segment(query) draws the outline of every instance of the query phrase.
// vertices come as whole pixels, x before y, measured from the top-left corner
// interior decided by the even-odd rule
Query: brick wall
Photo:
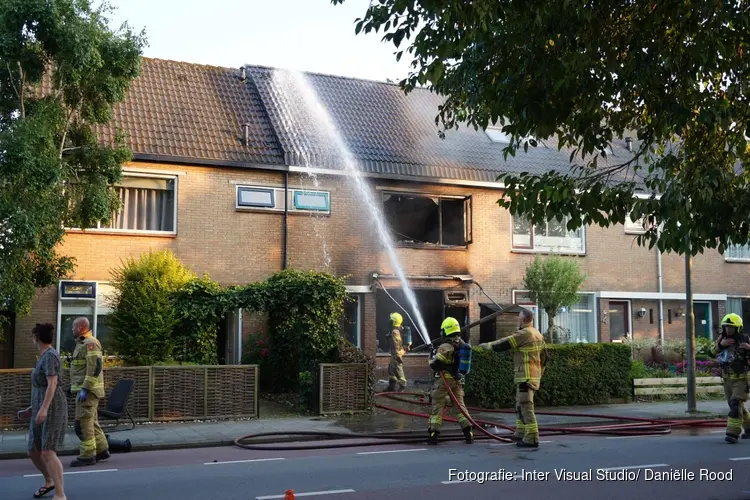
[[[234,209],[236,184],[283,186],[283,173],[247,169],[211,168],[157,164],[132,164],[140,170],[179,172],[177,237],[67,233],[59,252],[76,257],[77,267],[71,279],[107,280],[123,258],[136,257],[150,249],[169,248],[197,274],[206,273],[224,285],[244,284],[264,279],[283,267],[283,213],[239,212]],[[290,213],[288,231],[288,263],[291,267],[331,272],[338,275],[349,275],[348,283],[352,285],[371,285],[371,272],[395,274],[389,258],[383,251],[368,208],[342,177],[289,174],[290,187],[317,188],[331,191],[331,215],[325,216]],[[492,298],[499,303],[511,303],[513,289],[520,289],[526,266],[534,259],[534,255],[511,250],[511,215],[496,205],[501,191],[480,188],[409,183],[374,179],[376,200],[380,200],[382,189],[401,188],[429,194],[472,195],[473,215],[473,243],[466,249],[449,250],[398,248],[397,253],[406,275],[471,274]],[[634,235],[626,235],[622,226],[607,228],[591,227],[586,229],[586,256],[575,257],[587,275],[581,291],[611,290],[657,292],[656,253],[635,245]],[[750,295],[748,281],[750,265],[725,263],[720,256],[708,252],[694,259],[694,293],[732,293]],[[24,335],[35,322],[56,320],[55,291],[41,291],[34,302],[31,316],[17,320],[15,366],[29,366],[34,358]],[[377,317],[374,294],[367,294],[363,304],[363,350],[375,355],[375,325]],[[681,291],[684,269],[679,257],[663,256],[665,291]],[[636,335],[653,335],[657,324],[648,324],[648,316],[644,319],[632,318]],[[473,286],[471,295],[470,318],[479,319],[479,303],[488,301]],[[264,327],[264,319],[245,317],[243,334]],[[429,282],[430,287],[456,286],[457,281]],[[679,319],[667,326],[665,304],[665,331],[679,331]],[[603,340],[609,336],[603,315],[599,322]],[[472,333],[472,341],[478,340],[479,331],[477,327]],[[398,283],[391,281],[388,286],[400,287]]]

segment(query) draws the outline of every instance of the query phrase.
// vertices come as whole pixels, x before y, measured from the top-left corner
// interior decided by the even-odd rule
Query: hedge
[[[578,344],[548,345],[550,359],[547,364],[540,389],[535,395],[535,404],[542,406],[561,406],[607,404],[617,399],[630,398],[632,385],[631,364],[631,348],[625,344]],[[513,353],[509,351],[499,353],[475,349],[472,354],[471,372],[466,376],[465,393],[467,404],[487,408],[505,408],[515,406],[516,387],[513,378]]]

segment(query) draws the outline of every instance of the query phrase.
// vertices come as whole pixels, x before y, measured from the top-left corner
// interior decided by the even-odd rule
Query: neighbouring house
[[[36,357],[28,333],[37,321],[57,324],[57,348],[71,350],[71,321],[79,315],[88,316],[106,351],[110,340],[107,322],[110,271],[125,257],[167,247],[197,273],[207,273],[223,284],[244,284],[263,279],[287,266],[349,275],[348,290],[357,300],[348,306],[341,334],[386,366],[389,314],[398,308],[389,296],[406,306],[405,296],[376,231],[368,199],[381,209],[395,241],[396,252],[411,283],[430,334],[436,336],[444,316],[453,315],[464,325],[492,312],[494,307],[473,283],[478,283],[496,302],[537,309],[521,285],[526,265],[538,254],[558,253],[576,257],[587,275],[578,304],[558,316],[555,322],[571,330],[570,342],[609,342],[659,336],[659,304],[663,311],[663,337],[682,338],[685,324],[684,258],[638,247],[634,237],[644,229],[638,221],[612,228],[586,227],[572,233],[556,220],[535,228],[496,205],[503,186],[495,180],[502,171],[533,172],[569,168],[569,152],[547,143],[503,160],[506,139],[499,129],[477,130],[465,126],[440,138],[434,119],[441,97],[424,89],[405,94],[393,84],[308,73],[315,94],[363,171],[369,196],[361,197],[318,117],[299,106],[307,96],[288,75],[264,67],[223,68],[144,58],[142,75],[134,82],[125,101],[116,107],[112,124],[101,129],[101,140],[110,141],[118,128],[127,133],[134,156],[118,189],[124,208],[107,227],[68,230],[60,251],[77,259],[74,275],[52,288],[38,291],[30,316],[13,318],[0,347],[0,367],[31,367]],[[711,338],[726,311],[738,312],[750,321],[750,246],[732,248],[725,256],[709,251],[693,259],[693,286],[697,335]],[[239,362],[242,338],[263,328],[265,318],[238,310],[222,325],[219,345],[223,363]],[[424,354],[407,355],[407,375],[427,367]],[[630,155],[627,139],[615,143],[609,157],[617,161]],[[542,311],[537,324],[546,329],[547,319]],[[470,334],[474,343],[480,339],[480,327]],[[414,346],[423,343],[414,331]]]

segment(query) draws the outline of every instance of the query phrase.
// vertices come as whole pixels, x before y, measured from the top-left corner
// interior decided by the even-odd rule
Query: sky
[[[143,55],[149,57],[236,68],[246,64],[259,65],[384,81],[388,78],[397,82],[408,75],[409,67],[406,55],[400,62],[396,62],[394,45],[381,41],[382,33],[355,34],[355,20],[365,14],[371,0],[346,0],[343,5],[334,5],[329,0],[109,0],[109,4],[116,9],[111,16],[113,28],[125,21],[137,31],[145,28],[148,44]]]

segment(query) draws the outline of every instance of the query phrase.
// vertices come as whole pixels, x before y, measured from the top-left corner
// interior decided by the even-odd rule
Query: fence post
[[[206,418],[208,417],[208,384],[209,380],[208,371],[208,366],[206,366],[204,370],[204,412],[203,417]]]
[[[149,421],[154,422],[155,389],[155,372],[154,374],[155,367],[150,365],[149,370],[149,378],[148,401],[148,417]]]
[[[259,366],[257,363],[254,367],[255,374],[254,379],[254,392],[255,414],[255,419],[259,418]]]

